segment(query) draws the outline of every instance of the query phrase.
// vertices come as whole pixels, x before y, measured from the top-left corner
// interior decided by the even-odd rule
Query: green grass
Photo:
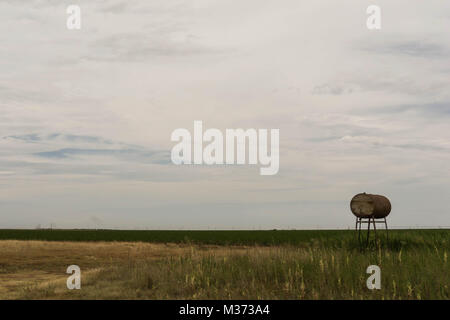
[[[0,240],[35,240],[58,241],[120,241],[166,243],[188,243],[222,245],[299,245],[319,242],[326,247],[343,248],[356,246],[354,230],[298,230],[222,231],[193,231],[153,230],[149,231],[127,230],[62,230],[56,229],[52,230],[46,229],[39,230],[9,229],[2,229],[0,233]],[[419,247],[432,247],[436,245],[443,245],[442,240],[448,246],[446,240],[450,239],[450,229],[435,229],[433,230],[390,230],[390,248]],[[384,231],[379,231],[380,238],[384,238]]]
[[[362,254],[341,249],[324,249],[319,246],[308,249],[288,247],[272,247],[265,251],[250,251],[245,255],[231,255],[224,257],[209,255],[197,258],[194,254],[182,257],[167,258],[157,263],[144,261],[126,266],[120,266],[107,271],[103,276],[122,281],[129,284],[128,296],[135,298],[168,299],[450,299],[449,284],[450,279],[448,263],[442,250],[417,251],[413,250],[395,252],[379,250]],[[381,267],[382,285],[381,290],[368,290],[366,286],[366,269],[371,263]],[[164,270],[171,270],[169,274]]]

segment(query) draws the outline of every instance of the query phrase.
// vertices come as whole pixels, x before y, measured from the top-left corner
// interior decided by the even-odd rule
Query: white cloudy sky
[[[384,194],[391,199],[393,206],[390,222],[392,226],[450,226],[450,169],[450,2],[442,0],[414,1],[408,0],[346,1],[254,0],[232,1],[219,0],[161,1],[115,0],[105,1],[40,1],[0,0],[0,228],[54,225],[58,227],[212,229],[245,228],[343,228],[354,225],[348,204],[353,195],[362,191]],[[259,166],[198,167],[176,166],[170,163],[171,133],[175,128],[192,128],[194,120],[202,120],[205,128],[280,128],[280,170],[277,176],[259,176]],[[75,2],[82,9],[82,30],[69,31],[66,27],[66,7]],[[382,8],[382,30],[372,31],[366,29],[366,7],[376,3]]]

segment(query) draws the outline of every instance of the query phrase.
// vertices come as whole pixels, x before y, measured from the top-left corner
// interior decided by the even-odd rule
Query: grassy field
[[[360,248],[353,231],[166,231],[65,230],[0,230],[0,299],[241,299],[450,299],[450,269],[448,257],[450,246],[450,230],[395,230],[390,233],[390,241],[364,249]],[[82,271],[82,290],[68,290],[66,286],[66,267],[72,264],[79,265]],[[374,264],[381,267],[381,290],[368,290],[366,284],[366,267]]]
[[[193,243],[206,244],[229,245],[267,245],[296,244],[308,242],[312,239],[317,238],[334,242],[350,238],[355,235],[353,231],[311,231],[307,230],[301,231],[288,230],[256,231],[171,231],[157,230],[147,231],[125,230],[58,230],[43,229],[39,230],[0,230],[0,240],[12,239],[19,240],[73,241],[132,241],[162,243]]]
[[[192,231],[154,230],[150,231],[138,230],[72,230],[46,229],[34,230],[0,229],[0,240],[32,240],[55,241],[100,241],[170,243],[187,243],[221,245],[261,245],[265,246],[282,245],[306,245],[319,241],[323,246],[332,247],[355,248],[360,246],[355,241],[355,230],[282,230],[234,231]],[[450,237],[450,229],[422,229],[420,230],[391,230],[389,247],[406,247],[417,246],[421,247],[432,246]],[[384,230],[379,232],[381,239],[384,235]]]

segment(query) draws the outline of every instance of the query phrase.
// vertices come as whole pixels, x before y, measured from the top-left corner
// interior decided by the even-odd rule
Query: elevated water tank
[[[351,201],[350,206],[352,212],[356,217],[361,218],[384,218],[388,216],[391,210],[391,204],[389,200],[385,197],[381,195],[377,195],[364,193],[361,193],[354,196]]]

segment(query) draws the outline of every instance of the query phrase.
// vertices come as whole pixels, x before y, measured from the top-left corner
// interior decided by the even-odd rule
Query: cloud
[[[312,94],[317,95],[339,95],[351,93],[353,92],[353,89],[345,86],[336,85],[328,84],[322,84],[324,85],[315,86],[313,89]]]
[[[434,117],[439,116],[439,117],[443,116],[445,117],[450,116],[450,101],[448,102],[441,102],[437,103],[435,102],[416,104],[398,105],[394,106],[373,108],[372,111],[379,113],[379,112],[386,113],[414,113],[418,114],[422,116]]]
[[[43,134],[31,133],[32,134],[16,135],[6,136],[2,139],[14,139],[29,142],[57,141],[57,140],[69,142],[80,142],[91,143],[108,144],[112,144],[114,143],[110,140],[103,139],[95,136],[79,135],[58,133]]]
[[[45,158],[54,159],[62,159],[73,158],[79,156],[108,156],[130,161],[138,161],[146,163],[165,164],[171,163],[169,151],[146,151],[131,149],[88,149],[66,148],[56,150],[33,153],[34,155]]]
[[[53,101],[51,96],[37,90],[24,88],[20,89],[0,85],[0,95],[2,98],[2,103],[18,102],[20,103],[24,102],[43,103]]]
[[[99,12],[109,13],[120,14],[125,12],[129,7],[128,1],[122,1],[112,4],[108,3],[108,4],[104,6],[99,9]]]
[[[8,139],[8,138],[12,139],[23,140],[21,141],[32,142],[40,141],[42,140],[40,136],[37,134],[27,134],[25,135],[21,135],[15,136],[15,135],[4,137],[2,138],[4,139]]]
[[[144,166],[158,166],[171,164],[170,152],[166,150],[152,150],[146,147],[111,140],[96,136],[78,135],[67,133],[30,133],[26,134],[5,136],[0,139],[6,145],[16,147],[14,151],[0,153],[0,166],[5,169],[3,176],[12,175],[32,176],[37,175],[69,175],[80,176],[85,175],[100,176],[114,176],[121,179],[142,179],[147,180],[156,177]],[[135,170],[141,170],[141,175],[135,173]],[[171,176],[166,179],[173,179]]]
[[[136,161],[144,163],[165,164],[171,163],[170,156],[170,152],[166,150],[149,150],[143,147],[114,141],[96,136],[80,135],[60,133],[41,134],[34,133],[30,134],[5,136],[3,139],[10,139],[22,141],[28,143],[39,144],[38,148],[49,148],[55,145],[65,145],[65,147],[54,150],[33,152],[34,156],[50,159],[65,159],[81,157],[88,157],[103,156],[110,157],[126,161]],[[84,147],[75,147],[77,146],[89,146],[88,148]],[[74,147],[67,147],[69,144]],[[102,149],[97,147],[102,145]]]
[[[447,47],[439,43],[434,43],[423,40],[391,41],[387,43],[378,43],[369,47],[364,48],[369,51],[381,54],[400,55],[408,56],[413,57],[433,59],[440,58],[445,58],[449,56],[449,51]]]
[[[386,137],[374,136],[345,136],[339,139],[347,143],[353,143],[380,148],[388,148],[386,147],[394,148],[420,151],[427,152],[431,151],[446,152],[450,152],[450,145],[444,145],[437,142],[419,143],[413,141],[406,143],[399,143],[398,139],[397,141],[390,139]]]
[[[226,50],[210,47],[201,43],[195,36],[181,32],[180,35],[177,27],[173,26],[166,30],[161,30],[149,32],[123,33],[116,34],[99,39],[95,39],[90,45],[89,53],[80,58],[86,60],[116,62],[120,61],[125,63],[132,62],[141,62],[149,60],[156,57],[162,58],[179,57],[187,57],[195,55],[211,55],[224,54]]]

